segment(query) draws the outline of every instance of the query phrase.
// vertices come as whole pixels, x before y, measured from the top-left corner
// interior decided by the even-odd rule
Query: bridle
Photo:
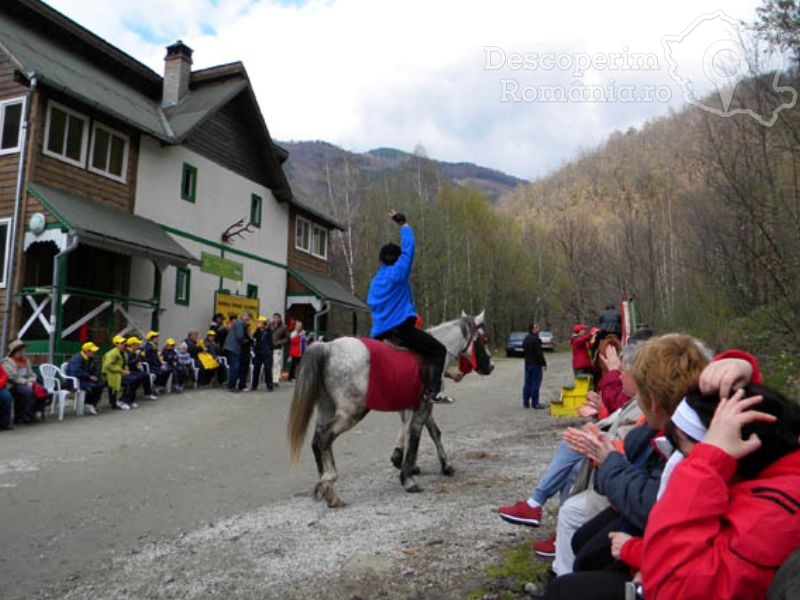
[[[475,347],[476,340],[480,340],[485,350],[486,346],[485,338],[486,334],[484,324],[479,325],[473,317],[469,316],[463,316],[462,319],[466,321],[469,332],[464,348],[457,353],[457,357],[469,362],[472,371],[477,369],[477,361]],[[466,371],[460,368],[462,372]]]

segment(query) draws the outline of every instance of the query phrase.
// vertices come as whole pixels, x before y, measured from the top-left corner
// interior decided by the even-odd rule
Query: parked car
[[[509,334],[506,341],[506,353],[507,357],[518,356],[524,355],[523,342],[527,334],[525,331],[516,331]]]
[[[538,334],[541,341],[543,350],[551,351],[555,351],[556,339],[553,333],[546,331],[542,331]]]

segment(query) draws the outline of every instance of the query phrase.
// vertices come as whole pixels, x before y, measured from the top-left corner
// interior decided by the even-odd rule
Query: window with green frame
[[[260,228],[262,221],[262,198],[256,194],[251,194],[250,222],[254,227]]]
[[[257,299],[258,297],[258,286],[256,285],[251,284],[247,284],[246,293],[247,298],[253,299]]]
[[[196,200],[197,176],[197,168],[187,163],[183,163],[181,182],[181,199],[194,203]]]
[[[177,268],[176,273],[175,296],[175,304],[179,305],[188,306],[190,302],[191,282],[191,270],[184,268]]]

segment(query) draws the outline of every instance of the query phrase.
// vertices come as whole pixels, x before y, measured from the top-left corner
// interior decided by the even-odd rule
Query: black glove
[[[404,214],[400,213],[395,213],[391,218],[398,224],[402,226],[406,223],[406,218]]]

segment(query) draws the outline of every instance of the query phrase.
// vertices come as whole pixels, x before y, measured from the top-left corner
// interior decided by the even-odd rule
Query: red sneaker
[[[548,539],[538,542],[533,542],[532,547],[536,555],[550,558],[555,557],[556,553],[555,544],[556,538],[556,534],[554,533]]]
[[[512,505],[500,507],[497,511],[502,519],[513,524],[519,524],[534,527],[539,527],[542,516],[540,507],[533,508],[524,500]]]

